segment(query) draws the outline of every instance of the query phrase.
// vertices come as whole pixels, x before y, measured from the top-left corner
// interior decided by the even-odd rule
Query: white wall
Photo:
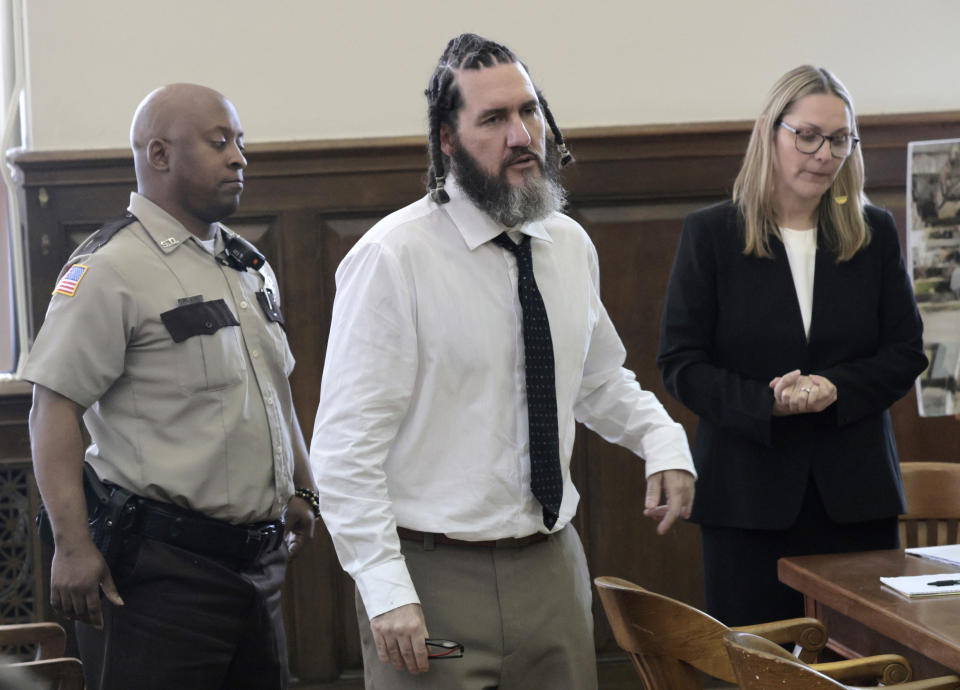
[[[782,72],[805,61],[834,69],[851,91],[861,114],[960,109],[960,2],[953,0],[733,0],[488,0],[481,2],[423,0],[27,0],[30,148],[48,150],[125,146],[129,120],[137,103],[153,87],[175,81],[198,81],[221,90],[236,103],[250,142],[421,134],[425,128],[423,89],[448,37],[465,30],[476,31],[508,44],[527,62],[564,128],[753,118],[765,91]]]

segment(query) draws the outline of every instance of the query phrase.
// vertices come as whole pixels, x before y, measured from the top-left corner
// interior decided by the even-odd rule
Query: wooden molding
[[[578,161],[571,170],[616,161],[669,161],[733,156],[739,163],[752,127],[750,120],[679,124],[580,128],[568,130],[567,139]],[[251,181],[267,178],[367,173],[379,171],[423,173],[426,166],[425,138],[418,136],[401,137],[302,141],[249,144],[247,150],[250,165],[246,174]],[[126,183],[134,184],[131,152],[127,149],[105,149],[62,151],[30,151],[14,149],[8,152],[8,160],[22,172],[21,180],[25,187]],[[859,121],[865,156],[892,149],[904,149],[909,141],[948,138],[960,136],[960,111],[860,116]],[[629,185],[636,191],[638,187],[655,192],[660,185],[655,177],[651,179],[633,179]],[[572,195],[577,196],[580,184],[589,190],[589,184],[579,179],[570,184]],[[590,193],[599,199],[620,196],[616,193],[597,190]]]

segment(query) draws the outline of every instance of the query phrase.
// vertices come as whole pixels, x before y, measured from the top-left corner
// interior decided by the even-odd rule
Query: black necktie
[[[532,493],[542,505],[544,525],[550,530],[556,523],[562,498],[563,484],[559,458],[558,422],[553,349],[548,318],[543,300],[536,284],[533,271],[530,236],[525,235],[519,244],[515,243],[504,232],[492,241],[515,254],[518,267],[518,292],[521,308],[525,358],[526,387],[528,410]]]

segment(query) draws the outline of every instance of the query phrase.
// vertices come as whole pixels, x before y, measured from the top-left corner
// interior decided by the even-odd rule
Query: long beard
[[[459,185],[475,205],[503,226],[513,227],[542,219],[563,209],[566,203],[566,192],[559,180],[558,156],[553,146],[548,144],[545,161],[528,149],[514,149],[514,155],[530,154],[535,156],[540,173],[530,169],[523,173],[524,182],[520,185],[513,185],[507,179],[506,169],[509,161],[501,166],[499,174],[490,176],[457,140],[452,162],[452,170]]]

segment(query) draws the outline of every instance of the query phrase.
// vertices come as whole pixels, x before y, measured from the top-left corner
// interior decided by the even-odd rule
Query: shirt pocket
[[[162,313],[160,317],[176,347],[182,350],[178,355],[181,386],[188,391],[213,391],[239,384],[243,379],[246,368],[238,320],[223,299],[187,304]]]

